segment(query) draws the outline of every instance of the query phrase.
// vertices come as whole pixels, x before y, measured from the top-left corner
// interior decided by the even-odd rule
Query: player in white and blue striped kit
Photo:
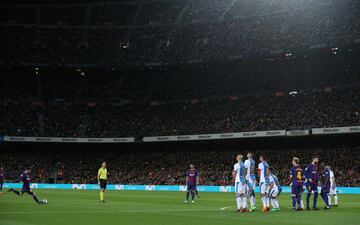
[[[269,181],[270,179],[270,189],[269,193],[270,203],[272,207],[273,208],[269,211],[280,211],[280,208],[279,203],[277,198],[280,194],[282,192],[282,188],[280,184],[279,183],[278,179],[274,173],[272,168],[269,168],[270,172]]]
[[[269,175],[270,177],[269,165],[266,160],[266,156],[262,155],[260,157],[260,162],[258,165],[258,170],[260,178],[260,183],[259,187],[260,189],[261,198],[263,205],[262,212],[267,212],[270,210],[270,206],[269,191],[270,186]]]
[[[247,156],[247,160],[245,160],[245,163],[244,163],[247,170],[246,179],[248,180],[249,184],[249,189],[248,193],[250,202],[250,212],[255,210],[256,208],[255,203],[256,203],[254,190],[256,186],[256,166],[255,162],[253,158],[253,154],[252,152],[248,152]]]
[[[248,182],[246,178],[246,171],[247,171],[244,164],[242,160],[243,159],[243,155],[239,154],[236,159],[239,162],[234,165],[233,177],[235,178],[235,188],[237,207],[237,212],[248,212],[247,205],[247,200]]]

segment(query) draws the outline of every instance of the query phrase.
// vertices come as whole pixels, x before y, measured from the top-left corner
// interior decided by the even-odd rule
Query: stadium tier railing
[[[226,133],[208,134],[186,135],[162,136],[156,136],[144,137],[138,141],[147,142],[154,142],[177,141],[185,141],[206,140],[225,139],[248,138],[270,137],[287,136],[304,136],[315,135],[338,134],[356,133],[360,133],[360,126],[348,126],[344,127],[328,127],[322,128],[302,129],[280,130],[257,131],[245,132]],[[102,138],[82,138],[60,137],[32,137],[10,136],[0,136],[0,141],[11,142],[52,142],[75,143],[126,143],[137,142],[135,137]]]

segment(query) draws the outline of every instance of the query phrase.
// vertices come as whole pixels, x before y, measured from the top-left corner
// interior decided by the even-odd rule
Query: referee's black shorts
[[[105,179],[100,179],[100,188],[105,189],[106,189],[107,184],[107,180]]]

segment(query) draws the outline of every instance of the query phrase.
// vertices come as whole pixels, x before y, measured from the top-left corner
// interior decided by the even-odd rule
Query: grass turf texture
[[[279,225],[293,224],[340,225],[360,225],[360,195],[339,195],[340,207],[327,210],[323,210],[324,203],[319,196],[318,203],[320,211],[290,212],[290,197],[288,193],[283,193],[280,198],[281,212],[270,212],[266,214],[260,212],[261,202],[257,194],[257,212],[242,214],[235,214],[235,202],[233,193],[200,193],[201,199],[196,199],[196,203],[184,203],[185,192],[153,192],[131,191],[107,191],[105,196],[106,204],[99,204],[99,191],[81,190],[36,190],[39,199],[47,198],[49,205],[37,205],[30,196],[26,195],[19,197],[12,193],[7,193],[3,189],[4,193],[0,194],[0,225],[97,225],[101,224],[106,225],[114,224],[121,225],[132,225],[136,224],[147,225],[181,225],[185,224],[198,225],[211,225],[244,224],[249,225],[256,224]],[[229,208],[221,210],[224,206]]]

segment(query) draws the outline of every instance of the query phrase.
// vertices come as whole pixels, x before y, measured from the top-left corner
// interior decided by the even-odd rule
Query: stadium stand
[[[0,134],[16,136],[61,137],[115,137],[219,133],[264,130],[360,125],[360,59],[359,54],[360,32],[360,5],[358,0],[281,0],[277,1],[257,0],[247,1],[241,0],[141,1],[99,2],[85,1],[75,5],[63,3],[49,4],[1,4],[0,9]],[[182,169],[186,169],[187,153],[148,153],[139,158],[131,154],[114,153],[107,155],[113,183],[140,184],[182,184],[184,178]],[[26,155],[27,162],[33,169],[33,178],[40,182],[45,182],[55,177],[56,182],[73,183],[95,183],[94,172],[99,163],[94,155],[87,156],[79,153],[69,156],[64,154],[36,155]],[[327,162],[335,167],[338,175],[338,184],[346,186],[359,186],[359,169],[358,158],[343,157],[336,152],[350,153],[353,149],[343,147],[331,149],[291,149],[280,159],[275,151],[273,157],[278,157],[274,165],[283,183],[288,175],[281,166],[287,163],[295,153],[300,158],[307,158],[306,152],[319,151]],[[199,161],[194,162],[202,172],[202,184],[230,185],[230,171],[234,152],[217,152],[194,152],[194,158],[210,157],[205,166]],[[7,169],[9,180],[16,179],[21,169],[17,160],[23,156],[14,153],[0,154]],[[129,164],[117,165],[118,159]],[[140,164],[144,171],[136,171]],[[297,95],[288,95],[295,90]],[[78,172],[72,172],[75,165]]]
[[[33,68],[9,68],[0,70],[1,88],[3,92],[1,101],[0,116],[5,119],[1,122],[0,131],[4,135],[24,136],[81,137],[134,137],[168,135],[180,135],[235,132],[280,129],[297,129],[320,127],[352,126],[360,124],[359,67],[358,57],[346,55],[328,55],[303,59],[281,60],[273,62],[233,64],[214,66],[196,66],[179,69],[173,68],[122,69],[114,70],[99,69],[89,70]],[[26,84],[20,87],[16,85],[19,79]],[[288,95],[292,91],[298,91],[297,95]],[[325,65],[319,69],[318,64]]]
[[[297,52],[298,50],[348,46],[359,42],[359,2],[354,0],[337,1],[333,0],[308,0],[300,3],[294,0],[288,1],[264,1],[223,0],[169,1],[164,0],[147,2],[81,4],[74,6],[64,4],[42,5],[1,5],[0,29],[1,33],[0,42],[1,49],[0,60],[4,63],[22,63],[60,65],[71,65],[76,64],[104,66],[158,64],[182,64],[264,56],[289,51]],[[12,38],[18,35],[25,38]]]
[[[85,183],[97,183],[96,174],[99,164],[103,161],[107,161],[110,177],[110,183],[117,184],[178,185],[184,184],[185,180],[184,174],[189,162],[194,163],[201,174],[201,185],[232,185],[232,180],[231,176],[232,168],[237,151],[222,151],[202,151],[140,152],[108,151],[106,155],[100,153],[92,153],[84,154],[80,152],[72,152],[70,155],[65,152],[59,153],[49,153],[45,154],[35,153],[18,153],[6,152],[0,156],[0,161],[2,161],[6,170],[6,176],[8,181],[16,180],[25,167],[32,168],[33,180],[40,182],[49,182],[50,177],[54,178],[54,181],[58,183],[74,183],[78,184]],[[312,154],[316,153],[320,155],[321,161],[328,163],[332,168],[336,175],[336,181],[338,186],[360,186],[360,179],[359,156],[355,157],[348,157],[355,152],[360,151],[359,147],[347,147],[313,148],[304,148],[280,149],[274,150],[264,149],[255,151],[256,156],[263,153],[269,156],[268,162],[274,169],[279,178],[281,184],[285,184],[288,178],[291,160],[293,156],[299,157],[303,166],[310,162]],[[17,162],[19,158],[26,159],[26,164]]]

